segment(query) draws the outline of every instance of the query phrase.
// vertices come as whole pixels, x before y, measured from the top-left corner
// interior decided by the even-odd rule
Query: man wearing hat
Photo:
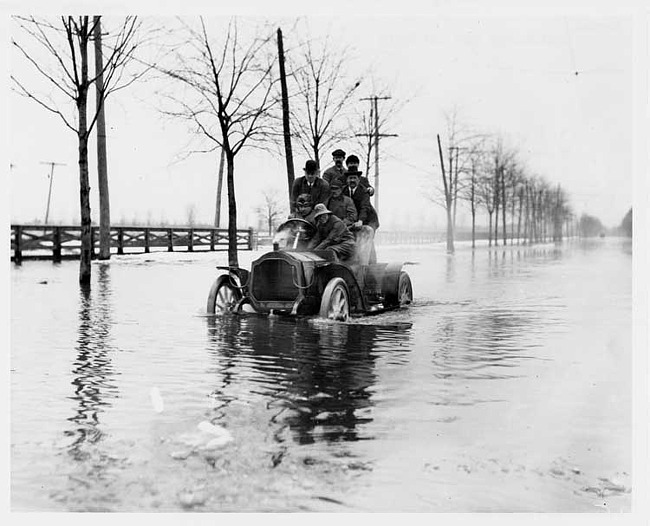
[[[350,228],[357,220],[357,213],[355,205],[351,198],[349,196],[343,195],[343,184],[340,179],[336,178],[330,183],[330,195],[324,204],[333,214],[343,221],[346,227]]]
[[[313,205],[319,203],[323,203],[329,196],[330,191],[328,183],[318,176],[318,164],[313,160],[307,160],[305,164],[304,171],[305,175],[295,179],[292,187],[291,198],[291,211],[295,211],[295,206],[298,196],[305,193],[311,195]]]
[[[352,227],[356,234],[357,244],[357,254],[359,261],[363,264],[372,264],[376,263],[376,253],[374,245],[374,234],[379,226],[378,216],[374,208],[370,202],[370,198],[366,190],[359,183],[359,179],[361,172],[357,170],[349,170],[345,172],[347,180],[347,185],[343,191],[344,195],[348,195],[354,203],[358,216],[358,220]]]
[[[323,204],[317,204],[314,208],[314,218],[316,222],[316,232],[309,244],[309,250],[327,250],[333,252],[339,259],[344,260],[351,258],[354,253],[355,245],[355,240],[354,236],[345,225],[342,220],[337,217]]]
[[[345,161],[347,171],[357,171],[360,163],[359,159],[356,155],[352,154],[347,157]],[[359,185],[365,189],[369,196],[373,196],[375,192],[374,187],[371,186],[369,181],[367,177],[361,175],[362,172],[358,172],[360,173],[359,181]]]
[[[366,190],[360,184],[360,177],[362,172],[355,170],[349,170],[345,172],[347,182],[347,186],[343,190],[343,194],[350,197],[354,203],[358,217],[357,226],[366,225],[370,226],[374,230],[380,227],[377,214],[370,201],[370,198]]]
[[[345,157],[345,150],[337,149],[332,152],[332,155],[334,164],[325,170],[322,177],[329,185],[332,181],[332,180],[338,178],[345,184],[344,169],[343,165]]]

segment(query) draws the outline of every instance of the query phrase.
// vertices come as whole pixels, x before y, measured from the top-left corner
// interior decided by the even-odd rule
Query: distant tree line
[[[552,184],[543,177],[532,173],[526,166],[521,153],[511,146],[498,134],[479,133],[463,129],[455,112],[446,115],[447,128],[444,140],[437,134],[436,157],[440,168],[441,182],[435,185],[435,193],[429,197],[433,202],[442,206],[447,215],[447,252],[454,253],[454,236],[459,203],[468,208],[471,215],[472,235],[472,246],[475,246],[477,217],[488,217],[488,246],[509,243],[530,244],[561,240],[569,233],[575,234],[575,216],[571,208],[568,195],[560,184]]]

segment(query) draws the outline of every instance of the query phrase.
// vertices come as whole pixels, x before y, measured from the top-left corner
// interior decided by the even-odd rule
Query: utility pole
[[[295,177],[292,152],[290,125],[289,102],[285,69],[285,62],[282,31],[278,27],[277,32],[278,53],[280,74],[282,101],[283,129],[284,134],[285,158],[287,169],[287,173],[288,191],[290,207],[291,212],[293,212],[294,204],[291,199],[291,193]]]
[[[49,216],[50,203],[53,181],[54,166],[59,165],[64,166],[64,163],[48,162],[42,162],[39,164],[47,164],[51,166],[50,179],[48,195],[46,209],[44,224],[47,224]]]
[[[397,134],[379,134],[378,100],[386,100],[393,97],[387,96],[380,97],[375,95],[373,96],[360,99],[361,100],[367,100],[371,101],[371,111],[374,111],[374,134],[356,134],[356,136],[363,136],[367,137],[371,135],[374,137],[375,163],[375,209],[379,216],[379,137],[397,137]]]
[[[100,208],[100,246],[99,259],[103,260],[110,259],[111,238],[110,233],[110,211],[109,190],[107,168],[106,136],[104,106],[105,102],[102,47],[101,34],[101,16],[94,16],[94,40],[96,87],[97,129],[97,147],[98,181]]]

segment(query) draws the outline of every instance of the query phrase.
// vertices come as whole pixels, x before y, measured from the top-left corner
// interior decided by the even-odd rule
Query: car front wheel
[[[322,296],[320,310],[320,317],[333,320],[342,321],[347,321],[350,313],[350,305],[348,289],[345,281],[341,278],[334,278],[328,282]]]
[[[208,314],[223,314],[228,312],[232,312],[237,304],[241,299],[242,295],[239,289],[233,283],[229,276],[220,276],[212,286],[208,297],[207,308]]]

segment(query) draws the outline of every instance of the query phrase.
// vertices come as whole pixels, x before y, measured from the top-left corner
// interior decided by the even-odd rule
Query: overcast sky
[[[444,113],[456,109],[464,125],[481,132],[501,133],[506,143],[517,149],[527,170],[565,188],[575,212],[595,215],[607,226],[617,226],[633,202],[635,141],[639,147],[638,121],[646,108],[639,106],[642,69],[638,68],[640,51],[631,10],[585,9],[582,3],[564,2],[552,10],[531,12],[502,8],[490,13],[468,8],[418,15],[411,11],[383,16],[353,12],[346,17],[306,16],[312,37],[331,35],[332,40],[353,48],[352,69],[370,72],[388,88],[394,100],[409,100],[385,132],[399,135],[381,141],[381,219],[385,229],[423,223],[443,228],[442,210],[425,198],[441,180],[434,136],[445,133]],[[214,215],[218,154],[193,156],[179,163],[177,159],[189,137],[184,125],[162,118],[146,82],[110,96],[107,103],[109,174],[112,216],[113,221],[183,221],[192,205],[199,219],[210,223]],[[69,223],[79,215],[76,137],[54,116],[16,93],[8,93],[9,120],[10,212],[12,223],[44,218],[49,182],[50,162],[65,163],[55,167],[50,218]],[[256,224],[254,209],[266,188],[286,189],[284,160],[246,149],[236,161],[240,227]],[[98,206],[94,146],[90,158],[93,218],[97,218]],[[291,15],[275,21],[285,29],[285,47],[292,46]],[[11,72],[20,76],[26,65],[10,52]],[[295,165],[299,171],[307,157],[294,143]],[[373,95],[369,81],[360,91],[359,97]],[[349,153],[355,152],[353,143],[339,145]],[[296,17],[305,13],[304,9],[295,11]]]

